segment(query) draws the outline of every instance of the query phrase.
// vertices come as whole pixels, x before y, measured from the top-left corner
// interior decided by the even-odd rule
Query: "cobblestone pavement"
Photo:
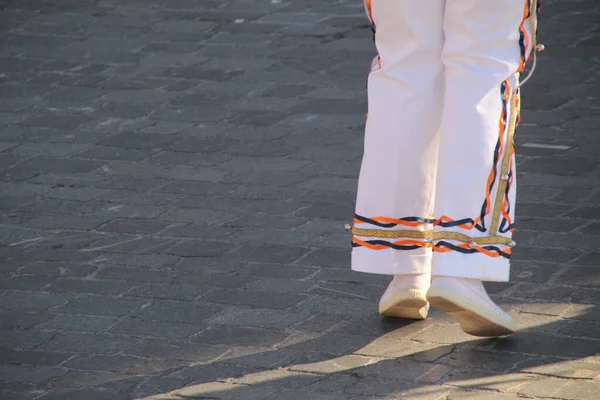
[[[388,279],[349,271],[349,239],[342,227],[352,216],[365,110],[365,78],[374,50],[360,0],[0,0],[0,259],[0,399],[91,400],[208,398],[215,399],[419,399],[600,399],[600,168],[600,24],[600,3],[594,0],[545,1],[540,36],[546,47],[533,80],[524,89],[524,116],[518,135],[520,178],[519,230],[511,283],[488,285],[496,300],[513,314],[523,331],[502,340],[481,340],[463,334],[454,322],[436,311],[427,321],[413,323],[379,318],[376,305]]]

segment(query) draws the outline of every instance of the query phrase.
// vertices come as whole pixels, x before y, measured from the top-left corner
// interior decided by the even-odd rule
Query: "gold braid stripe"
[[[511,93],[509,97],[510,107],[509,123],[505,151],[502,160],[500,174],[500,181],[497,190],[494,205],[490,229],[490,233],[494,234],[497,232],[500,223],[501,211],[503,200],[508,180],[503,179],[503,177],[508,175],[510,167],[510,161],[514,152],[514,135],[516,126],[517,110],[516,104],[515,102],[516,88],[510,87]]]
[[[490,229],[492,234],[498,231],[501,217],[501,211],[504,195],[508,181],[501,178],[508,175],[510,167],[510,162],[514,152],[514,138],[517,118],[516,93],[519,87],[517,81],[515,89],[511,87],[511,94],[509,98],[510,104],[510,118],[507,136],[507,145],[502,159],[500,175],[501,179],[497,190]],[[537,0],[532,0],[530,5],[529,16],[529,21],[532,32],[532,52],[537,51],[537,28],[536,24],[537,6]]]
[[[432,236],[434,234],[433,230],[418,231],[416,230],[390,230],[368,229],[362,229],[353,227],[349,230],[353,235],[367,237],[390,238],[404,238],[425,239]]]
[[[454,240],[466,243],[474,242],[479,245],[488,244],[500,244],[510,246],[514,243],[511,239],[503,236],[493,236],[473,238],[466,235],[454,232],[436,232],[433,237],[434,240],[439,240],[443,239],[450,240]]]
[[[465,243],[475,243],[479,245],[490,244],[497,244],[510,246],[512,247],[514,243],[511,239],[503,236],[494,236],[473,238],[466,235],[455,232],[435,232],[432,230],[421,231],[407,230],[389,230],[367,229],[362,229],[353,227],[349,230],[354,236],[369,237],[373,237],[389,239],[400,238],[427,239],[431,239],[435,241],[444,239],[447,240],[453,240]]]

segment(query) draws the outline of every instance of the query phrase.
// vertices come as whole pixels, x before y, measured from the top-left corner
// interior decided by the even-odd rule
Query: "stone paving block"
[[[137,364],[131,367],[126,369],[125,372],[129,374],[139,374],[148,375],[152,374],[156,377],[157,374],[168,374],[174,372],[183,368],[189,365],[189,361],[175,360],[138,360]]]
[[[64,333],[55,336],[49,341],[38,347],[39,349],[73,353],[90,352],[100,354],[110,354],[122,351],[135,344],[137,340],[133,338],[104,334],[74,333]]]
[[[2,377],[2,381],[9,382],[19,382],[34,385],[38,385],[43,384],[54,378],[62,375],[66,372],[64,369],[56,367],[32,367],[12,365],[2,365],[0,368],[0,374]]]
[[[172,277],[173,282],[178,283],[184,283],[197,284],[225,288],[240,288],[252,280],[247,277],[242,277],[234,275],[226,275],[218,270],[201,270],[197,267],[198,263],[198,258],[193,258],[194,262],[190,264],[196,264],[196,268],[179,268],[177,272]]]
[[[212,324],[232,326],[239,326],[246,327],[251,326],[263,328],[267,328],[282,329],[298,323],[308,318],[307,314],[298,313],[280,310],[265,308],[230,307],[225,309],[220,313],[210,318]]]
[[[600,253],[598,252],[593,252],[588,254],[577,260],[578,265],[591,266],[595,266],[600,265]],[[600,224],[597,225],[600,227]]]
[[[110,160],[117,160],[140,161],[151,156],[151,151],[147,149],[137,149],[103,146],[96,146],[78,154],[78,157],[85,159]]]
[[[25,225],[26,226],[34,228],[59,229],[86,230],[91,230],[107,222],[106,218],[82,216],[78,215],[44,215],[30,219]]]
[[[235,212],[218,211],[198,209],[193,209],[191,208],[187,209],[181,208],[183,209],[178,209],[164,213],[160,218],[165,221],[183,223],[194,223],[212,225],[221,225],[239,216],[239,213]]]
[[[312,295],[307,297],[307,299],[298,304],[295,308],[301,312],[337,314],[342,315],[351,315],[356,316],[360,315],[365,316],[373,313],[376,307],[376,303],[362,299],[354,299],[336,298]]]
[[[177,399],[177,397],[165,394],[180,388],[185,387],[187,381],[173,378],[151,377],[142,382],[135,390],[135,399],[140,398],[152,400],[168,400]]]
[[[347,250],[337,249],[319,249],[311,253],[297,263],[301,265],[335,267],[344,268],[350,265],[350,254]]]
[[[21,290],[33,289],[34,290],[40,290],[55,281],[55,278],[47,276],[40,276],[23,275],[19,276],[15,276],[1,282],[0,284],[0,288],[4,289]]]
[[[600,270],[596,267],[572,267],[564,274],[557,278],[557,283],[569,284],[571,285],[591,287],[597,287],[600,282]]]
[[[73,390],[67,389],[56,389],[51,391],[39,398],[45,400],[59,400],[67,398],[74,400],[129,400],[128,394],[115,392],[90,389],[77,389]]]
[[[222,364],[217,364],[210,365],[197,365],[185,368],[170,375],[172,378],[182,379],[199,383],[205,383],[217,380],[225,380],[231,378],[238,377],[253,373],[258,371],[258,369],[253,367]]]
[[[39,393],[34,392],[32,393],[19,392],[9,391],[2,390],[1,392],[0,390],[0,395],[3,400],[29,400],[39,396]]]
[[[105,232],[130,233],[131,234],[153,234],[163,229],[168,226],[168,223],[148,220],[122,219],[113,221],[101,226],[97,230]]]
[[[533,247],[522,247],[519,246],[515,247],[514,258],[518,261],[541,261],[550,262],[569,263],[583,255],[581,251],[570,249],[561,249]]]
[[[307,248],[278,245],[243,245],[228,256],[235,259],[236,258],[243,255],[244,260],[251,262],[264,263],[290,264],[299,259],[311,250]]]
[[[518,394],[528,396],[551,397],[557,397],[558,393],[562,388],[566,386],[568,382],[567,380],[563,380],[548,378],[542,378],[530,383],[523,386],[518,389]]]
[[[74,314],[95,315],[109,317],[121,317],[139,308],[147,302],[143,300],[119,298],[115,298],[95,296],[75,297],[67,303],[60,307],[56,308],[57,312],[69,314]]]
[[[83,277],[88,275],[97,269],[97,267],[93,265],[82,264],[78,263],[71,263],[59,262],[49,263],[39,262],[29,264],[23,267],[19,272],[25,274],[48,276],[60,276],[79,277]]]
[[[197,323],[217,313],[221,309],[214,305],[207,305],[161,300],[154,300],[151,304],[132,314],[135,318],[150,320],[189,323]]]
[[[86,387],[114,392],[125,392],[129,391],[141,381],[141,378],[129,375],[99,371],[84,371],[70,370],[66,373],[52,381],[54,388],[88,388]]]
[[[41,293],[34,293],[36,294],[26,293],[13,292],[5,294],[2,298],[1,306],[3,310],[12,310],[20,312],[24,312],[41,313],[41,312],[56,306],[66,303],[69,299],[67,296],[59,294]]]
[[[526,304],[521,307],[519,307],[519,311],[523,313],[541,314],[544,315],[558,316],[564,313],[573,306],[571,304],[559,303],[548,303],[544,304],[536,303],[534,304]]]
[[[168,324],[163,321],[152,321],[133,319],[127,319],[110,328],[109,332],[114,333],[134,336],[153,337],[172,339],[183,339],[202,331],[206,328],[204,325],[198,324],[179,324],[170,322]]]
[[[513,261],[511,264],[511,282],[520,282],[545,283],[552,279],[557,274],[561,267],[558,265],[547,263],[535,263],[531,261]]]
[[[281,346],[289,347],[293,349],[308,352],[312,352],[321,355],[317,361],[322,361],[323,355],[327,359],[331,359],[358,351],[370,342],[369,337],[362,337],[346,335],[345,332],[340,332],[336,331],[323,333],[315,332],[306,332],[296,331],[291,337],[281,344]],[[304,360],[297,360],[297,363],[311,363],[315,360],[307,353]]]
[[[200,166],[215,166],[220,164],[224,158],[222,154],[208,153],[196,153],[198,152],[191,153],[180,151],[163,151],[147,159],[148,162],[161,165],[169,165],[173,164],[177,165]]]
[[[204,363],[222,356],[230,350],[230,346],[223,346],[201,343],[192,343],[185,341],[163,340],[152,338],[147,338],[126,350],[124,353],[140,357],[149,357],[153,359],[157,359],[181,361],[187,361],[191,363]]]
[[[298,294],[306,292],[309,289],[314,286],[314,282],[285,279],[269,278],[264,278],[257,281],[251,282],[244,286],[244,289],[255,291],[269,291],[283,293]]]
[[[145,285],[139,286],[124,294],[124,296],[137,298],[154,299],[177,300],[183,300],[190,301],[198,298],[213,289],[206,286],[186,284],[156,284],[150,283]]]
[[[159,268],[173,265],[179,261],[179,257],[166,254],[153,254],[149,255],[135,254],[106,254],[102,255],[97,253],[97,258],[93,261],[98,262],[103,262],[109,260],[113,264],[129,266],[134,267]]]
[[[320,283],[309,290],[308,293],[318,294],[323,296],[352,298],[357,299],[370,300],[374,301],[380,297],[384,291],[382,287],[377,285],[371,285],[356,283],[333,282],[335,283]]]
[[[213,344],[236,345],[241,346],[272,346],[282,342],[290,335],[280,331],[256,328],[228,326],[216,326],[210,328],[191,338],[192,342],[206,344],[208,343]]]
[[[361,348],[354,351],[355,354],[384,358],[392,358],[409,357],[416,361],[429,362],[434,361],[453,351],[454,346],[441,346],[427,343],[427,344],[414,341],[404,341],[388,339],[384,337],[380,337],[375,339]]]
[[[492,348],[497,351],[506,351],[530,354],[534,354],[556,356],[569,358],[582,357],[588,356],[598,351],[600,345],[595,340],[584,338],[573,338],[544,335],[546,334],[522,332],[518,337],[505,339],[496,343]]]
[[[64,315],[59,315],[52,319],[39,325],[40,328],[49,330],[70,331],[98,332],[106,330],[118,323],[118,319],[113,317],[86,316]]]
[[[498,372],[504,372],[515,371],[519,369],[520,364],[528,360],[531,357],[527,355],[518,355],[503,353],[497,353],[481,350],[469,348],[461,348],[439,359],[439,363],[451,366],[457,368],[469,369],[469,366],[476,365],[479,371],[484,370]]]
[[[72,357],[72,355],[63,353],[38,351],[20,350],[14,350],[2,347],[0,350],[0,355],[3,363],[7,364],[16,365],[41,366],[56,366],[62,363],[66,360]]]
[[[581,360],[568,360],[557,358],[545,358],[543,359],[535,359],[528,363],[524,363],[521,367],[522,372],[531,373],[547,376],[562,378],[569,378],[583,380],[596,380],[600,372],[598,364]]]
[[[99,279],[114,280],[121,282],[155,282],[159,283],[167,281],[170,275],[170,271],[166,270],[159,270],[140,268],[129,268],[122,266],[100,265],[94,275]]]
[[[132,357],[116,356],[78,356],[69,360],[63,364],[67,368],[79,370],[107,371],[108,372],[119,372],[140,363],[140,359]]]
[[[175,394],[180,397],[186,399],[190,398],[194,399],[203,398],[234,399],[239,399],[258,400],[267,398],[270,395],[276,392],[276,389],[267,387],[257,387],[218,382],[212,382],[210,383],[198,384],[189,386],[183,389],[177,390]]]
[[[170,247],[166,250],[166,253],[176,255],[182,257],[219,257],[224,255],[229,252],[234,251],[235,247],[234,243],[202,240],[180,240],[174,245]]]
[[[85,251],[90,252],[101,251],[106,253],[141,254],[153,254],[169,248],[176,243],[175,239],[152,237],[143,237],[137,236],[112,234],[105,239],[99,240],[93,243],[93,245],[86,247]]]
[[[302,301],[305,297],[301,295],[277,292],[262,291],[238,290],[218,289],[207,294],[203,297],[203,301],[254,307],[281,309],[288,308]]]
[[[114,296],[122,293],[136,286],[136,283],[131,283],[103,280],[93,280],[69,278],[59,278],[48,286],[47,291],[58,293],[74,293],[97,294]]]
[[[271,369],[250,374],[237,378],[231,379],[232,384],[233,383],[252,385],[262,385],[280,387],[282,383],[285,383],[285,387],[288,388],[302,389],[315,382],[323,380],[323,375],[295,372],[282,368],[277,369]]]
[[[260,229],[272,227],[279,229],[285,230],[293,228],[303,224],[307,221],[306,219],[293,216],[287,216],[273,215],[269,213],[259,213],[245,215],[239,218],[226,222],[224,226],[241,227],[249,229]]]
[[[574,321],[568,324],[565,324],[558,329],[557,333],[570,336],[571,337],[580,337],[598,339],[600,336],[600,324],[596,321]]]
[[[287,279],[296,279],[303,280],[315,274],[318,270],[314,268],[295,266],[287,266],[283,267],[280,265],[261,263],[244,263],[244,272],[252,276]]]
[[[482,392],[470,391],[457,391],[448,395],[446,399],[449,400],[512,400],[517,400],[523,398],[518,396],[512,395],[507,395],[496,393],[491,393],[486,391]]]

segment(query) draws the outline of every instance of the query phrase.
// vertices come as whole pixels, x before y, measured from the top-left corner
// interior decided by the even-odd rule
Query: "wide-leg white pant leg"
[[[359,178],[356,211],[352,231],[352,270],[383,274],[418,274],[430,272],[432,255],[431,235],[433,228],[434,195],[437,164],[438,139],[443,95],[443,67],[441,63],[441,54],[443,43],[443,16],[445,0],[428,0],[426,4],[412,0],[370,0],[370,14],[375,26],[375,40],[380,60],[374,64],[368,80],[368,95],[369,109],[366,126],[364,154]]]
[[[535,0],[448,0],[444,20],[445,43],[442,58],[445,70],[445,98],[440,137],[440,145],[435,204],[435,253],[432,266],[432,275],[460,277],[496,281],[507,281],[509,277],[509,258],[511,252],[516,190],[513,136],[518,120],[519,104],[518,75],[534,46],[533,35],[537,21]]]

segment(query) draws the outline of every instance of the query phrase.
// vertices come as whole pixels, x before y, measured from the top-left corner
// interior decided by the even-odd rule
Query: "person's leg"
[[[484,327],[482,322],[458,320],[471,333],[494,336],[501,332],[515,331],[512,319],[495,306],[486,294],[481,281],[507,281],[509,277],[509,260],[511,252],[516,190],[513,136],[519,117],[519,74],[534,47],[534,34],[537,18],[535,0],[498,0],[493,2],[477,0],[448,0],[444,18],[445,41],[442,58],[445,69],[445,94],[440,141],[435,207],[434,259],[432,265],[432,286],[430,298],[453,292],[455,296],[470,294],[474,303],[485,304],[489,313],[488,317],[506,329]],[[440,308],[450,310],[451,306],[440,304]]]
[[[437,165],[438,138],[443,96],[443,67],[441,63],[443,14],[445,0],[429,1],[426,7],[412,0],[367,0],[367,12],[374,24],[376,46],[380,58],[374,62],[368,81],[368,96],[369,108],[366,126],[364,154],[359,178],[356,211],[352,229],[352,270],[397,276],[382,300],[380,311],[385,315],[410,316],[400,310],[385,312],[398,300],[397,291],[415,289],[425,293],[429,285],[432,251],[431,234],[433,227],[435,180]]]

